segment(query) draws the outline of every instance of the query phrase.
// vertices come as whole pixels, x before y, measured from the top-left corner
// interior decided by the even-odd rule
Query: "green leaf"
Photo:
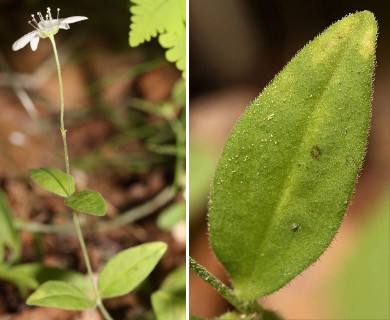
[[[153,309],[156,315],[157,320],[186,320],[186,301],[185,297],[180,297],[165,291],[160,290],[153,293],[151,298],[152,302]]]
[[[167,61],[176,62],[177,68],[183,72],[183,78],[185,78],[186,56],[186,0],[131,0],[130,2],[134,4],[130,8],[131,15],[131,20],[129,38],[129,42],[130,46],[134,47],[146,41],[150,41],[154,37],[160,34],[159,42],[165,48],[169,49],[166,54]]]
[[[173,204],[163,211],[158,217],[156,222],[158,227],[164,230],[169,230],[176,224],[181,220],[185,220],[186,216],[186,204],[183,200],[183,202]]]
[[[30,295],[26,302],[29,305],[33,305],[40,306],[57,308],[69,310],[84,310],[92,308],[96,305],[95,301],[91,300],[81,291],[76,287],[68,283],[61,281],[48,281],[39,287],[34,293]]]
[[[55,168],[39,168],[37,169],[31,169],[29,172],[31,178],[39,185],[46,190],[62,197],[67,197],[75,192],[75,185],[74,180],[72,176],[70,178],[70,184],[68,187],[68,179],[66,173],[62,171]],[[70,192],[68,191],[70,186]]]
[[[0,279],[12,282],[13,283],[20,287],[24,288],[25,289],[35,289],[39,285],[37,281],[32,277],[21,272],[16,268],[5,266],[7,265],[0,265]]]
[[[209,232],[213,250],[229,274],[236,293],[244,299],[250,300],[266,295],[279,289],[317,260],[330,244],[340,225],[355,185],[365,152],[370,122],[372,87],[377,26],[372,12],[364,11],[346,17],[330,27],[301,50],[251,105],[236,124],[225,146],[215,173],[210,199],[209,218]]]
[[[108,298],[120,296],[128,293],[146,278],[155,267],[158,262],[167,249],[167,245],[162,242],[150,242],[152,243],[143,244],[123,251],[114,256],[106,265],[101,272],[99,276],[98,285],[100,296],[103,298]]]
[[[186,287],[186,270],[185,266],[182,266],[177,268],[173,271],[166,277],[161,285],[160,290],[167,292],[173,293],[177,295],[182,295],[185,297],[186,291],[185,293]]]
[[[83,190],[72,195],[64,200],[65,204],[72,209],[78,212],[85,213],[96,216],[101,216],[105,215],[105,202],[101,194],[93,190]]]
[[[184,266],[176,269],[168,275],[162,284],[159,290],[153,293],[151,298],[152,302],[153,309],[155,313],[158,320],[162,320],[169,319],[175,320],[186,319],[186,269]]]
[[[20,239],[18,234],[13,223],[13,217],[5,196],[3,192],[0,189],[0,263],[4,257],[4,253],[3,251],[6,246],[10,249],[10,260],[12,261],[17,260],[20,254]]]
[[[35,279],[39,285],[44,283],[50,280],[54,280],[66,282],[73,285],[79,289],[83,292],[88,292],[93,290],[90,280],[84,275],[78,272],[70,270],[52,267],[48,267],[42,264],[38,263],[31,263],[27,264],[24,264],[13,266],[12,269],[20,274],[27,276],[27,277]]]

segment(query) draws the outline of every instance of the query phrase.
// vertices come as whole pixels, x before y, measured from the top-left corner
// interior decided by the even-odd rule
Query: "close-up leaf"
[[[252,103],[236,124],[226,143],[215,173],[209,204],[209,230],[211,245],[217,257],[228,272],[235,292],[244,299],[250,300],[272,293],[286,284],[318,259],[329,246],[341,223],[353,191],[366,149],[371,112],[372,87],[377,29],[377,24],[372,12],[365,11],[352,14],[335,23],[303,48],[274,79]]]
[[[68,186],[68,178],[65,172],[55,168],[39,168],[37,169],[31,169],[29,172],[31,178],[39,185],[46,190],[62,197],[67,197],[75,192],[75,185],[73,177],[71,175]]]
[[[167,249],[167,245],[162,242],[151,242],[127,249],[119,253],[109,260],[100,273],[98,281],[98,287],[101,298],[110,298],[120,296],[126,294],[132,290],[146,278],[155,267]]]
[[[90,299],[79,289],[73,285],[62,281],[48,281],[39,287],[34,293],[30,295],[26,302],[28,305],[32,305],[50,307],[63,309],[70,310],[84,310],[92,308],[96,305],[95,301]]]
[[[101,194],[93,190],[83,190],[72,195],[64,200],[65,204],[69,207],[77,212],[85,213],[96,216],[104,216],[106,211],[105,206],[105,202]]]

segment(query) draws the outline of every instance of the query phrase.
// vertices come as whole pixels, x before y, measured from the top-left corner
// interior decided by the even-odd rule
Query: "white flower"
[[[52,18],[50,8],[47,8],[47,13],[45,19],[40,12],[36,13],[40,20],[38,23],[33,14],[31,15],[33,20],[28,22],[33,26],[35,30],[25,35],[13,43],[12,50],[16,51],[24,47],[30,42],[31,49],[34,51],[37,49],[40,38],[45,38],[53,36],[61,29],[65,29],[66,30],[70,28],[69,25],[71,23],[78,22],[89,18],[82,16],[74,16],[62,19],[59,19],[59,13],[60,9],[57,9],[57,18],[55,19]]]

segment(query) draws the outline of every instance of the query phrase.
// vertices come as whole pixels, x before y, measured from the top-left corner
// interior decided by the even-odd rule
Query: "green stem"
[[[241,313],[253,313],[262,314],[263,310],[259,304],[255,301],[245,301],[241,299],[229,288],[225,285],[205,268],[197,262],[191,257],[189,257],[189,266],[191,270],[207,283],[214,289],[233,306]]]
[[[76,212],[72,211],[72,214],[75,227],[77,236],[79,240],[81,249],[84,257],[87,270],[88,274],[89,275],[93,290],[96,297],[99,297],[98,291],[96,287],[94,279],[91,265],[90,261],[81,229],[79,221]]]
[[[101,300],[99,299],[97,303],[97,306],[98,308],[101,312],[105,320],[113,320],[113,319],[105,308]]]
[[[52,44],[53,49],[57,68],[58,77],[60,93],[60,129],[62,137],[64,149],[64,155],[66,171],[68,187],[68,194],[71,195],[71,181],[69,160],[65,126],[64,123],[64,101],[63,86],[61,69],[57,50],[56,45],[53,34],[49,38]],[[105,320],[113,320],[105,308],[101,301],[97,287],[94,280],[91,264],[82,233],[78,217],[76,212],[72,211],[73,220],[75,227],[77,236],[79,241],[89,277],[91,282],[95,297],[97,301],[97,306],[101,312]]]
[[[65,163],[67,177],[68,183],[68,194],[70,194],[71,187],[70,186],[71,182],[70,173],[70,169],[68,151],[66,135],[66,132],[64,122],[64,101],[63,86],[61,69],[58,54],[54,37],[54,35],[53,35],[49,37],[49,38],[52,44],[56,64],[57,68],[58,78],[60,93],[60,129],[63,142]]]
[[[76,230],[77,235],[79,240],[82,252],[84,257],[87,270],[91,283],[94,294],[97,300],[97,306],[101,312],[105,320],[113,320],[104,306],[99,295],[99,293],[94,280],[93,273],[90,261],[85,243],[82,233],[80,225],[77,214],[73,210],[72,214],[74,223]]]

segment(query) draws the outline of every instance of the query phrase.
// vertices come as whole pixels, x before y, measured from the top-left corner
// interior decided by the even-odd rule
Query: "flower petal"
[[[16,51],[24,47],[28,43],[35,37],[38,35],[39,31],[35,30],[23,36],[19,39],[13,43],[12,48],[13,51]]]
[[[68,23],[60,22],[59,26],[57,26],[61,29],[65,29],[66,30],[70,29],[70,27]]]
[[[63,23],[70,24],[68,23],[73,23],[88,19],[87,17],[83,16],[73,16],[71,17],[66,18],[62,19],[61,20],[61,24]]]
[[[35,36],[37,37],[32,38],[30,42],[31,49],[34,51],[36,51],[37,47],[38,47],[39,39],[40,39],[39,36]]]

